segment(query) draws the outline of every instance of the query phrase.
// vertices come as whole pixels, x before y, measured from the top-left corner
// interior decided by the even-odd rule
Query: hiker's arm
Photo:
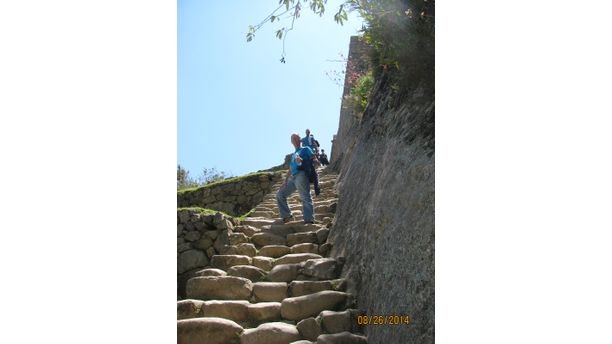
[[[320,166],[320,162],[317,158],[316,154],[313,154],[312,157],[313,162],[315,166]]]

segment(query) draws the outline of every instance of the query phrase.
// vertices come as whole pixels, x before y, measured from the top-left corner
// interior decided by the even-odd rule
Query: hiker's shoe
[[[304,221],[304,224],[313,224],[317,223],[313,220],[311,221]]]
[[[283,217],[282,222],[286,224],[287,223],[294,220],[294,217],[293,216],[289,216],[289,217],[284,218]]]

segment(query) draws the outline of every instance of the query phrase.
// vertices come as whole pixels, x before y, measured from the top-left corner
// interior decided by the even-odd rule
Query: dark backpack
[[[301,170],[305,172],[307,177],[308,177],[309,183],[313,183],[314,185],[315,194],[318,195],[320,194],[320,188],[318,182],[318,177],[312,158],[308,158],[310,159],[302,159],[302,164],[298,166],[298,170]]]

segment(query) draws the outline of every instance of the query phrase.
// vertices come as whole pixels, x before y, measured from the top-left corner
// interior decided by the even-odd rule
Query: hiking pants
[[[300,171],[299,173],[290,177],[285,186],[280,188],[276,196],[278,206],[281,218],[286,218],[292,215],[287,202],[287,197],[291,195],[296,190],[297,190],[302,201],[303,209],[303,215],[304,221],[314,221],[313,206],[313,202],[310,194],[308,177],[304,171]]]

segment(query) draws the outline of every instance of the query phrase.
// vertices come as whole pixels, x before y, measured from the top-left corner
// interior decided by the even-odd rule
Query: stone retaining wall
[[[179,299],[184,297],[184,291],[186,282],[189,278],[193,277],[195,272],[209,266],[210,258],[216,254],[222,254],[229,243],[229,235],[234,227],[240,223],[237,218],[230,217],[218,212],[214,214],[209,214],[197,209],[182,209],[177,211],[177,255],[178,291]]]
[[[262,172],[208,185],[193,190],[181,191],[177,192],[177,204],[179,208],[188,207],[200,207],[218,210],[233,216],[239,216],[245,214],[262,201],[264,195],[270,192],[273,184],[282,178],[281,172]]]

